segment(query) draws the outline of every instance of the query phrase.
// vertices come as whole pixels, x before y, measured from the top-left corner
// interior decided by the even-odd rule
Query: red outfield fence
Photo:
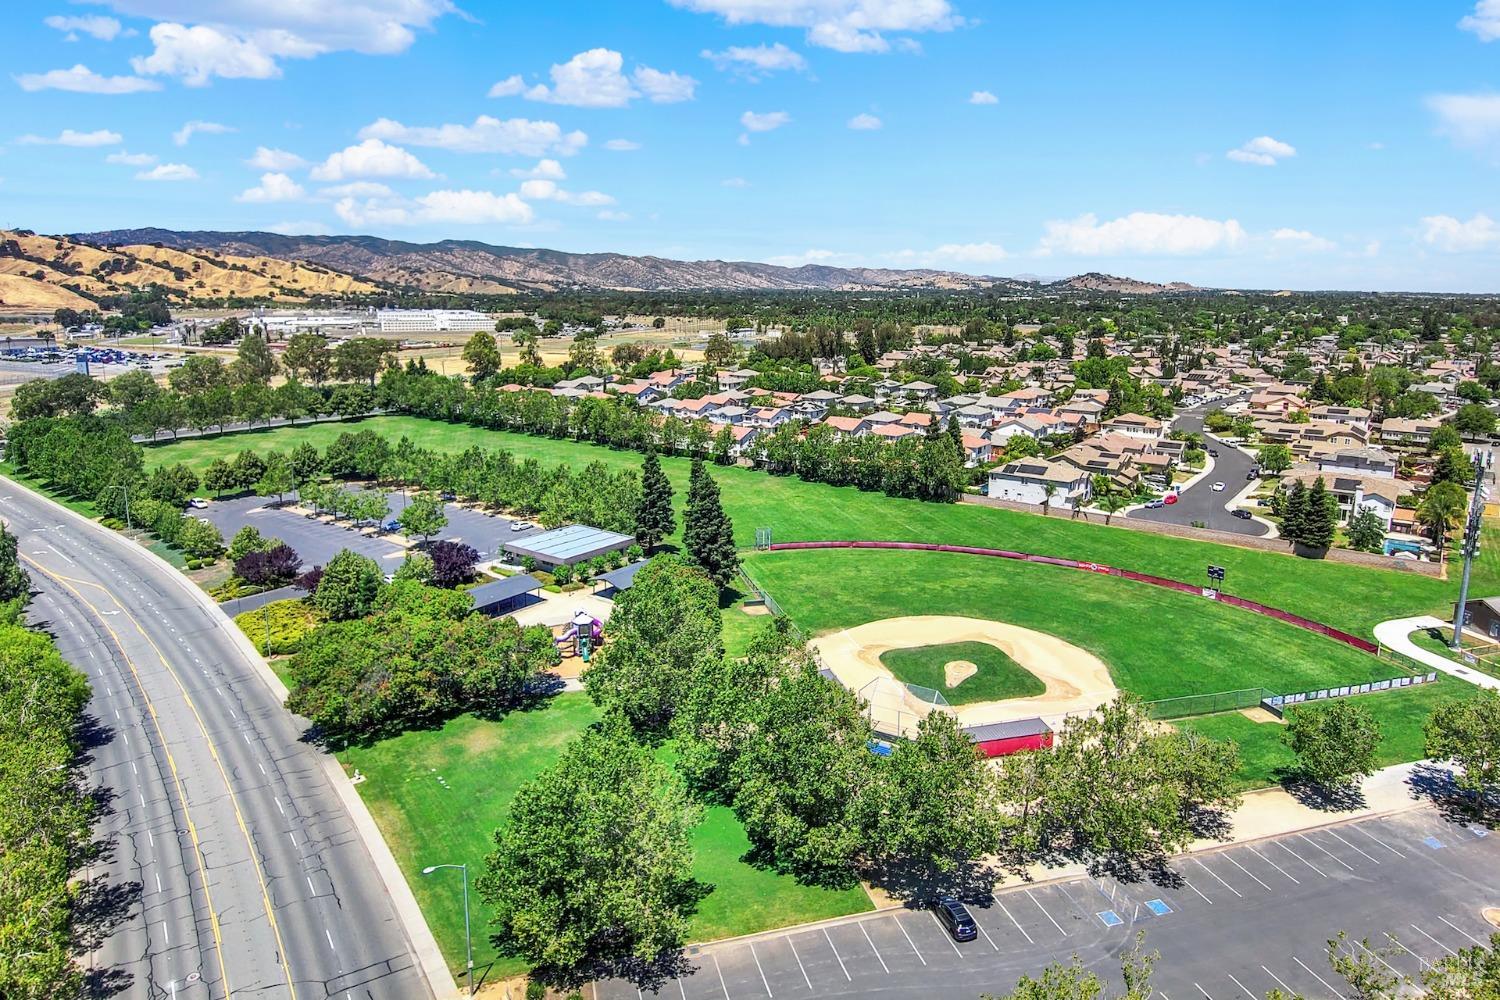
[[[889,549],[957,553],[1043,564],[1113,576],[1200,596],[1275,619],[1324,636],[1365,652],[1378,655],[1380,648],[1377,644],[1327,625],[1283,610],[1188,583],[1096,563],[997,549],[967,546],[906,542],[872,541],[810,541],[777,543],[769,545],[769,551],[781,551],[815,549]]]

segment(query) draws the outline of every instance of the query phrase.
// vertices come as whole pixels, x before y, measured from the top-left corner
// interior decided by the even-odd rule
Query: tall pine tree
[[[695,458],[692,464],[683,535],[685,546],[691,562],[701,568],[721,589],[728,585],[738,570],[739,561],[734,542],[732,523],[723,510],[718,487],[706,470],[701,458]]]
[[[1338,517],[1337,500],[1326,491],[1321,475],[1307,493],[1306,511],[1300,540],[1309,547],[1320,549],[1330,548],[1334,541]]]
[[[649,551],[653,550],[676,529],[673,508],[673,490],[661,467],[659,459],[653,450],[647,453],[642,470],[642,493],[635,519],[635,534],[638,541]]]
[[[1284,502],[1281,535],[1292,543],[1304,543],[1307,524],[1308,506],[1308,494],[1305,486],[1299,479],[1293,486],[1286,496]]]

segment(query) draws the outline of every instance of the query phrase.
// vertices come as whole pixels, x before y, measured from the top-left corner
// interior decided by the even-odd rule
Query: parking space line
[[[1328,830],[1329,834],[1377,865],[1382,864],[1379,860],[1351,843],[1341,836],[1336,831]]]
[[[1361,826],[1357,825],[1351,828],[1360,832],[1373,841],[1399,857],[1405,857],[1406,855],[1368,832]]]
[[[923,966],[927,965],[925,959],[917,948],[899,919],[899,915],[891,917],[906,939]]]
[[[1201,861],[1194,859],[1195,863],[1205,870],[1209,874],[1222,884],[1237,896],[1242,898],[1242,895],[1232,886],[1210,869]]]
[[[996,902],[1007,916],[1026,939],[1030,943],[1035,943],[1029,934],[1005,906],[1004,903],[997,899]]]
[[[1261,880],[1237,861],[1229,854],[1225,852],[1224,857],[1268,891],[1274,891],[1268,884]]]
[[[983,935],[994,951],[998,952],[999,951],[998,947],[981,923],[975,918],[975,925]]]
[[[722,973],[722,969],[719,963],[716,951],[713,956],[719,980],[721,984],[721,988],[725,995],[726,1000],[730,1000],[730,995]]]
[[[1213,901],[1196,888],[1189,880],[1183,877],[1182,880],[1184,884],[1208,904],[1213,906]]]
[[[790,936],[786,936],[786,940],[794,955],[800,970],[809,989],[812,990],[812,986],[810,980],[793,941]]]
[[[1194,985],[1207,1000],[1213,1000],[1212,996],[1198,983],[1194,981]]]
[[[875,956],[882,966],[885,973],[889,974],[890,971],[884,960],[867,931],[864,925],[865,921],[859,921],[858,924],[862,933],[870,945]]]
[[[1297,956],[1292,956],[1294,961],[1302,968],[1320,982],[1324,987],[1330,991],[1330,995],[1337,997],[1343,996],[1339,991],[1331,985],[1317,973],[1300,960]]]
[[[1050,913],[1032,893],[1029,888],[1024,890],[1026,895],[1031,899],[1054,926],[1063,936],[1067,936],[1068,934]]]
[[[1303,858],[1280,841],[1276,841],[1277,845],[1292,856],[1300,861],[1310,869],[1324,878],[1328,877],[1324,872]]]
[[[1277,976],[1270,969],[1263,965],[1261,965],[1262,970],[1271,978],[1290,996],[1296,996],[1296,991],[1292,989]]]
[[[1226,973],[1233,982],[1253,1000],[1260,1000],[1260,998],[1246,987],[1236,977],[1231,974]]]
[[[1356,940],[1354,943],[1361,948],[1400,979],[1406,978],[1380,955],[1361,941]]]
[[[849,973],[829,934],[828,930],[825,925],[823,932],[839,964],[841,969],[846,977],[846,981],[853,981]]]
[[[956,943],[949,934],[937,917],[932,911],[928,911],[935,923],[939,928],[940,932],[945,940],[949,943],[956,955],[962,959],[963,957],[962,953],[958,948]]]
[[[1457,953],[1413,923],[1408,926],[1410,926],[1429,940],[1438,945],[1443,951],[1449,955],[1454,955]]]
[[[1444,917],[1440,916],[1437,918],[1472,941],[1477,945],[1484,947],[1488,946],[1487,942],[1482,941],[1473,935],[1461,928]]]
[[[1350,871],[1354,870],[1350,865],[1334,855],[1321,845],[1302,834],[1297,835],[1302,839],[1327,855]]]
[[[749,945],[757,968],[767,993],[768,998],[773,998],[774,994],[770,987],[766,976],[759,960],[753,940]]]
[[[1250,851],[1263,861],[1287,877],[1296,884],[1300,885],[1301,882],[1274,862],[1264,856],[1258,851],[1254,847],[1250,847]]]

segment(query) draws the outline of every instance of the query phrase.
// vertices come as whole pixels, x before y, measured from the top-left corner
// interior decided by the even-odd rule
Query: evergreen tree
[[[635,537],[650,552],[675,530],[675,520],[673,508],[673,491],[670,483],[663,471],[657,454],[653,451],[647,453],[642,469],[641,486],[641,498],[635,514]]]
[[[1338,521],[1337,500],[1327,492],[1323,478],[1320,476],[1306,495],[1306,506],[1301,541],[1312,548],[1326,549],[1332,546]]]
[[[1306,529],[1308,506],[1308,494],[1304,483],[1297,481],[1286,496],[1283,505],[1282,536],[1292,543],[1303,542]]]
[[[700,568],[721,588],[727,586],[739,569],[739,560],[734,544],[732,523],[723,510],[718,487],[706,470],[701,459],[695,457],[692,467],[683,534],[685,546],[692,562]]]
[[[950,416],[946,426],[946,433],[953,443],[961,463],[965,456],[963,441],[963,432],[956,415]],[[936,416],[933,421],[936,422]]]

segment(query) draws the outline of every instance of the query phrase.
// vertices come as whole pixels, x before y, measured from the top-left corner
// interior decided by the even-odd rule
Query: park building
[[[413,333],[472,332],[493,330],[495,322],[492,316],[473,310],[433,309],[406,310],[402,309],[389,309],[378,311],[379,328],[382,333],[408,334]]]

